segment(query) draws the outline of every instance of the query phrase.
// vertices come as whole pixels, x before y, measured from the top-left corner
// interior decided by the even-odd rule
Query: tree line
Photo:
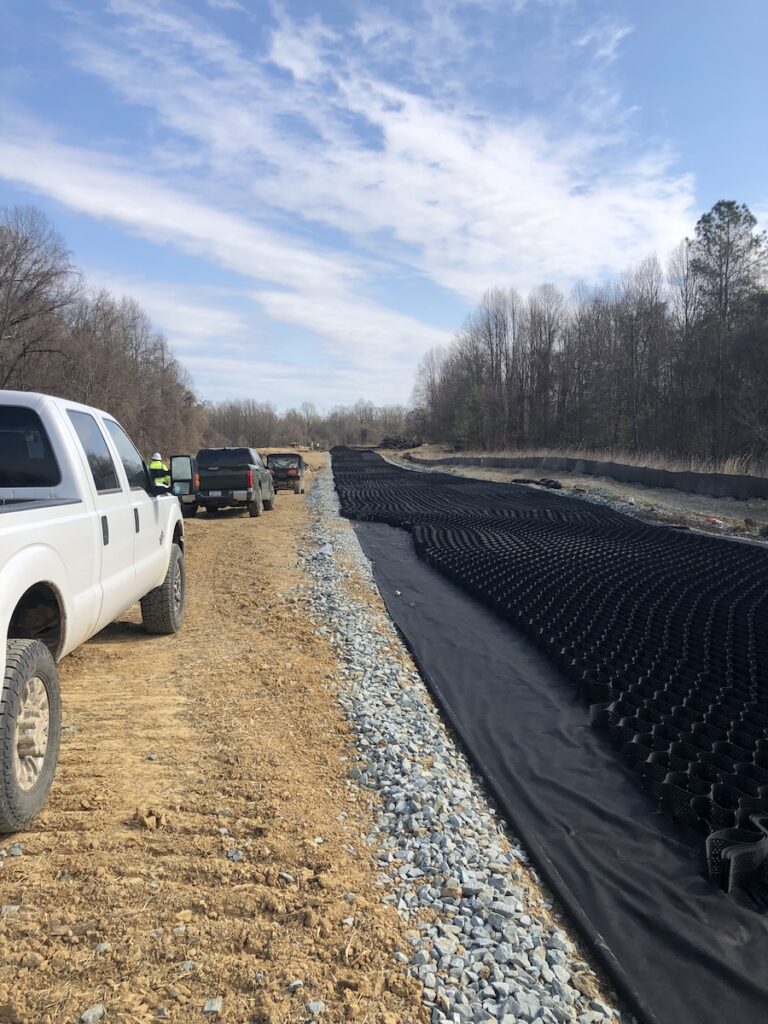
[[[272,403],[249,400],[230,400],[208,405],[208,419],[212,436],[234,443],[255,447],[293,446],[300,445],[326,449],[338,445],[374,445],[387,436],[414,436],[417,426],[412,413],[406,406],[396,405],[377,407],[362,399],[350,406],[337,406],[322,415],[312,402],[304,402],[298,407],[279,414]]]
[[[607,284],[592,288],[580,284],[568,295],[546,283],[524,298],[511,288],[490,288],[447,348],[429,351],[417,370],[413,408],[398,405],[379,407],[363,400],[321,414],[309,401],[280,414],[274,405],[247,399],[208,403],[200,399],[184,367],[136,300],[89,288],[57,231],[38,209],[17,207],[0,213],[0,387],[42,391],[106,409],[119,418],[145,453],[195,451],[201,446],[235,444],[259,447],[377,443],[383,435],[415,436],[478,449],[574,448],[699,457],[721,461],[734,456],[758,462],[768,457],[768,244],[747,206],[722,200],[698,220],[693,238],[683,240],[662,265],[654,255]]]
[[[0,210],[0,389],[39,391],[105,409],[120,420],[146,456],[159,449],[165,454],[195,451],[204,446],[227,445],[267,446],[357,444],[375,443],[384,434],[404,434],[409,427],[408,410],[400,405],[378,408],[362,400],[349,407],[338,406],[322,416],[308,401],[280,415],[273,404],[248,399],[210,403],[202,401],[182,363],[174,356],[164,335],[153,326],[149,317],[134,299],[114,296],[104,289],[94,291],[74,265],[63,239],[40,210],[26,207]]]
[[[523,299],[513,288],[490,288],[447,348],[431,350],[422,360],[416,376],[414,398],[424,433],[463,448],[487,449],[573,448],[698,457],[720,461],[736,456],[763,461],[768,453],[768,244],[749,208],[732,201],[720,201],[697,221],[694,238],[683,240],[663,264],[653,255],[609,283],[594,288],[579,285],[567,296],[552,284],[543,284]]]

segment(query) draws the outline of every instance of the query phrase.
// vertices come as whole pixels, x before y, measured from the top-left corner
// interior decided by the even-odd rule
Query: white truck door
[[[68,409],[67,414],[80,444],[93,488],[97,526],[101,541],[102,563],[101,571],[102,603],[96,629],[102,629],[137,599],[134,577],[134,518],[129,494],[123,489],[111,454],[95,416],[80,410]]]
[[[123,465],[131,491],[131,502],[133,511],[135,532],[134,561],[137,591],[141,597],[162,582],[167,568],[167,560],[164,531],[167,527],[168,516],[163,514],[162,503],[169,499],[148,494],[149,479],[146,468],[140,454],[124,430],[116,421],[105,416],[104,425]]]

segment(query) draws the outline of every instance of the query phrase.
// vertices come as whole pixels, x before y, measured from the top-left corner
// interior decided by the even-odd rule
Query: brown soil
[[[308,1020],[307,1001],[323,1000],[323,1020],[395,1024],[424,1020],[417,988],[391,957],[396,946],[405,947],[404,926],[394,911],[381,905],[370,850],[360,839],[371,827],[366,797],[346,777],[353,754],[346,724],[331,695],[338,662],[304,609],[298,555],[309,515],[303,498],[280,491],[274,511],[255,521],[234,511],[187,522],[188,607],[184,629],[175,637],[150,637],[142,632],[136,608],[61,663],[65,727],[58,776],[48,805],[30,831],[2,841],[22,843],[23,856],[6,858],[0,876],[0,1021],[28,1024],[74,1024],[88,1007],[102,1002],[107,1022],[214,1020],[268,1024]],[[206,1001],[223,997],[221,1015],[202,1016]],[[304,983],[294,995],[287,988],[294,979]],[[325,456],[307,456],[315,469]]]
[[[622,483],[607,478],[537,469],[492,469],[476,467],[434,466],[434,470],[466,477],[507,483],[514,478],[536,481],[544,477],[561,482],[563,493],[596,495],[609,501],[626,503],[628,511],[649,520],[687,526],[705,532],[745,537],[760,541],[765,540],[758,532],[763,528],[768,528],[768,502],[758,499],[743,501],[730,498],[715,498],[686,493],[672,489],[654,488]],[[438,446],[423,446],[411,452],[416,459],[428,460],[452,457]],[[383,451],[382,456],[399,461],[404,453]]]

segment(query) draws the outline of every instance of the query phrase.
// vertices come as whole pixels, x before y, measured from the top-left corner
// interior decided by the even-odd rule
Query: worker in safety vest
[[[159,475],[154,478],[156,483],[170,487],[171,483],[171,479],[168,473],[168,467],[162,458],[161,453],[155,452],[152,456],[149,465],[149,470],[155,470],[160,469],[165,471],[165,475]]]

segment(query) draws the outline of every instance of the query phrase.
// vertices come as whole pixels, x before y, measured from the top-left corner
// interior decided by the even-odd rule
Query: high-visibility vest
[[[168,467],[164,462],[157,460],[152,460],[149,464],[149,469],[161,469],[166,471],[166,474],[168,474]],[[170,475],[166,475],[164,476],[159,476],[155,478],[156,482],[162,485],[169,486],[171,485],[171,480]]]

